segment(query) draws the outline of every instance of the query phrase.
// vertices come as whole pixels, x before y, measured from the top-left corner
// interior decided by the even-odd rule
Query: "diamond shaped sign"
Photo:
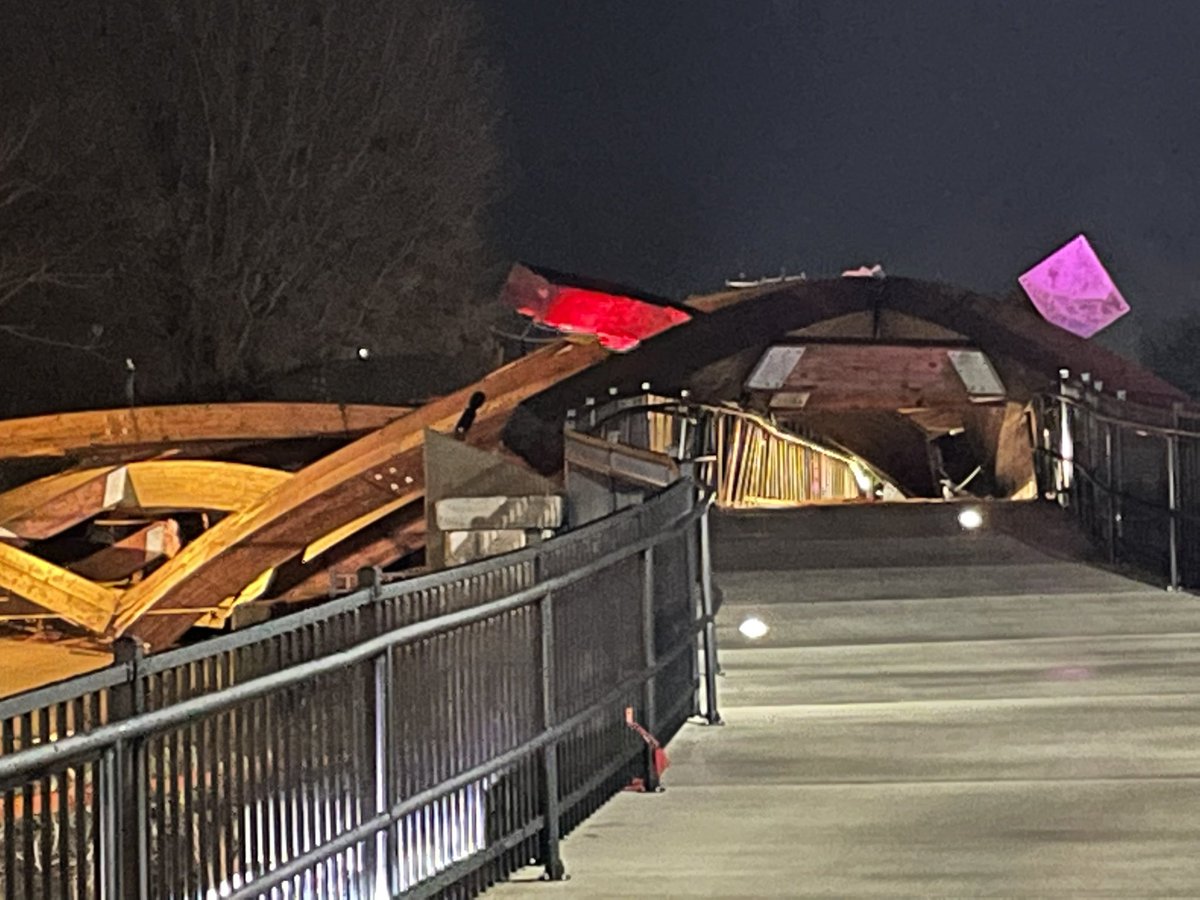
[[[1129,307],[1084,235],[1080,235],[1019,277],[1021,286],[1041,315],[1048,321],[1083,338],[1089,338],[1128,312]]]

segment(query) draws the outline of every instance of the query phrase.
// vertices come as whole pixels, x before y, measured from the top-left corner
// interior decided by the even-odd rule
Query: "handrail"
[[[1168,590],[1200,586],[1200,560],[1194,530],[1200,519],[1200,431],[1180,425],[1181,419],[1195,420],[1180,402],[1167,407],[1127,406],[1123,396],[1113,398],[1098,391],[1093,383],[1069,384],[1064,380],[1058,390],[1041,395],[1033,405],[1036,428],[1034,450],[1040,493],[1073,510],[1094,540],[1105,547],[1110,563],[1128,562],[1165,580]],[[1137,525],[1129,530],[1126,520],[1136,511]]]
[[[534,585],[505,598],[398,629],[360,643],[349,649],[315,659],[211,693],[97,728],[87,733],[40,744],[0,758],[0,790],[4,790],[12,780],[35,769],[68,764],[91,751],[120,742],[145,737],[186,722],[195,717],[219,712],[264,695],[374,657],[391,647],[413,642],[491,618],[524,606],[606,569],[613,564],[661,543],[665,536],[674,536],[700,518],[707,510],[706,504],[701,504],[668,529],[600,557],[585,566]]]
[[[20,729],[0,724],[0,841],[0,894],[37,882],[55,897],[85,883],[108,895],[148,897],[166,891],[209,892],[247,900],[299,879],[345,879],[363,889],[424,896],[450,885],[496,880],[534,856],[552,879],[564,874],[557,846],[563,830],[634,777],[653,787],[656,765],[614,709],[635,704],[639,721],[665,742],[700,708],[708,722],[717,722],[715,616],[707,517],[713,495],[689,480],[681,480],[643,502],[532,549],[409,581],[370,586],[318,608],[210,644],[132,660],[31,695],[72,706],[71,685],[98,692],[84,703],[98,711],[107,696],[108,722],[68,725],[52,708],[19,712]],[[415,621],[402,615],[409,597],[446,612]],[[427,671],[429,680],[430,701],[405,690],[406,680]],[[623,625],[598,634],[588,624],[596,614]],[[298,632],[297,617],[317,630]]]
[[[1164,437],[1178,437],[1200,440],[1200,430],[1192,430],[1169,426],[1163,426],[1141,420],[1123,417],[1104,412],[1099,408],[1088,403],[1079,396],[1061,391],[1043,395],[1045,398],[1080,409],[1086,409],[1097,421]],[[1157,411],[1169,414],[1175,411],[1185,412],[1182,406],[1175,409],[1162,409]]]
[[[640,412],[689,413],[694,409],[749,421],[778,438],[853,466],[859,462],[849,455],[783,429],[761,414],[752,411],[684,399],[674,400],[649,400],[640,405],[622,405],[605,415],[598,416],[594,428],[627,414]],[[596,412],[602,412],[610,407],[601,407]]]

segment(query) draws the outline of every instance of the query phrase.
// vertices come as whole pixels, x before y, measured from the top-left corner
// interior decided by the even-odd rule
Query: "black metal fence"
[[[1074,510],[1086,532],[1107,552],[1110,562],[1126,564],[1160,578],[1169,589],[1200,588],[1200,412],[1180,404],[1163,407],[1135,404],[1101,390],[1093,381],[1064,382],[1057,394],[1041,398],[1035,406],[1035,439],[1039,492]]]
[[[300,898],[473,896],[517,868],[535,861],[552,877],[562,876],[558,839],[635,776],[654,786],[655,770],[648,746],[626,722],[626,709],[664,743],[700,708],[702,669],[706,717],[715,722],[715,641],[707,546],[707,505],[692,482],[680,482],[640,505],[529,550],[411,581],[371,585],[321,607],[199,645],[146,658],[127,650],[117,666],[0,703],[0,898]]]

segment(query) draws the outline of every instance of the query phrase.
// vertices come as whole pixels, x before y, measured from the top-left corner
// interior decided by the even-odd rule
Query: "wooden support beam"
[[[181,615],[142,617],[156,605],[173,610],[210,606],[214,597],[231,596],[268,568],[282,564],[313,541],[383,505],[419,501],[423,492],[422,450],[425,430],[453,431],[474,392],[481,391],[487,396],[468,437],[474,445],[494,446],[512,410],[526,398],[606,357],[599,345],[564,342],[546,347],[487,375],[477,383],[435,401],[308,466],[247,509],[232,513],[138,585],[126,592],[114,623],[114,634],[122,634],[137,624],[137,634],[157,649],[171,645],[198,617]]]
[[[0,592],[9,593],[23,598],[69,622],[98,634],[106,632],[117,606],[119,594],[70,571],[52,564],[16,547],[0,543]]]
[[[75,412],[0,421],[0,433],[4,434],[0,458],[55,457],[119,447],[145,451],[191,443],[285,440],[313,437],[341,437],[349,439],[374,431],[410,412],[407,407],[310,403],[235,403],[162,406]]]
[[[47,539],[63,532],[104,510],[111,509],[122,503],[128,491],[128,476],[125,467],[73,471],[51,476],[26,484],[0,495],[0,538],[26,541]]]
[[[113,582],[122,581],[142,570],[149,564],[163,557],[170,558],[176,555],[182,547],[178,523],[171,518],[160,522],[155,522],[67,567],[76,574],[95,582]]]
[[[317,559],[303,564],[297,557],[278,569],[275,600],[293,602],[331,596],[362,568],[389,565],[417,550],[425,544],[426,524],[424,512],[418,504],[369,527],[346,539]]]
[[[126,466],[71,471],[49,476],[0,494],[0,537],[24,541],[48,539],[104,511],[118,507],[148,509],[188,509],[230,511],[245,508],[292,476],[287,473],[265,468],[232,463],[197,460],[162,460],[130,463]]]
[[[132,463],[127,467],[132,488],[130,501],[125,506],[144,510],[163,509],[199,509],[223,511],[241,510],[248,507],[292,477],[289,473],[263,467],[235,463],[201,460],[162,460]]]

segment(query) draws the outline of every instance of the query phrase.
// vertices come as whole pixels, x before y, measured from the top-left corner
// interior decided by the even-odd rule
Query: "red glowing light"
[[[542,321],[546,324],[567,333],[594,334],[606,348],[620,351],[634,348],[643,340],[689,320],[689,315],[672,307],[659,306],[627,297],[578,288],[560,288],[546,308]]]
[[[505,300],[519,313],[564,333],[594,335],[605,348],[618,351],[633,350],[641,341],[691,319],[690,314],[677,308],[606,291],[554,284],[539,274],[519,265],[511,272],[504,292]]]

